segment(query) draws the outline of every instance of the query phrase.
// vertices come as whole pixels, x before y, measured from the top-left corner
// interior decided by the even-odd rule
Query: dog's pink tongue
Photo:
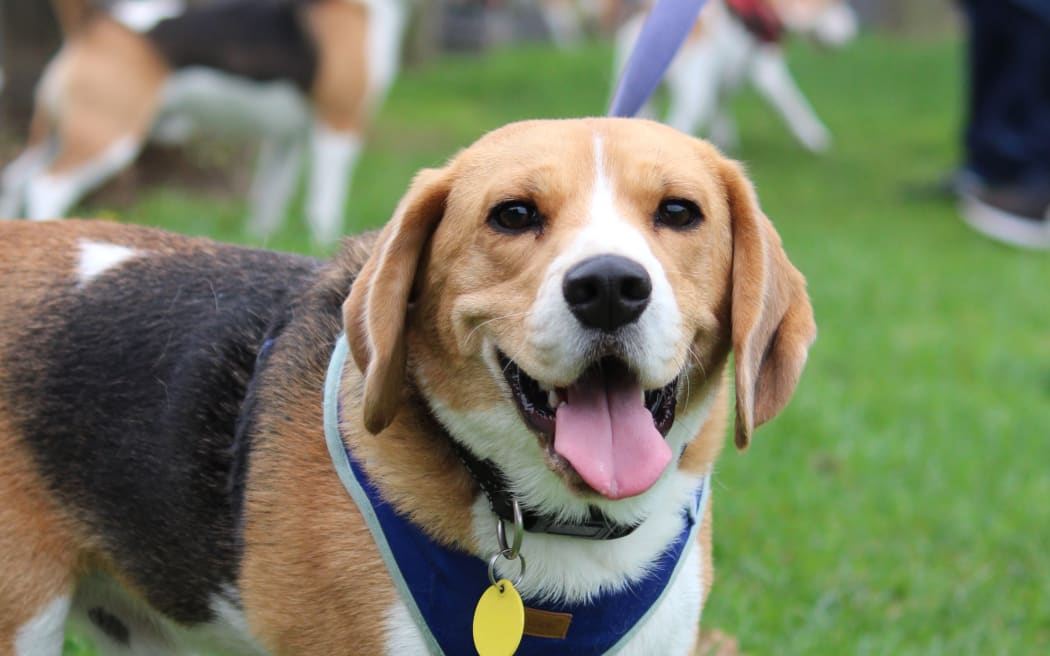
[[[555,451],[570,462],[580,476],[594,489],[609,499],[620,499],[643,493],[655,483],[671,459],[671,452],[666,442],[654,425],[653,417],[643,403],[641,387],[625,372],[611,372],[603,374],[595,368],[566,390],[566,400],[557,407],[554,443]]]

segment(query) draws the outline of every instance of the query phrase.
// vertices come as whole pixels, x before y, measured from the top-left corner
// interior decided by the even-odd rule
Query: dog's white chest
[[[698,543],[693,542],[682,555],[684,559],[680,573],[647,617],[637,627],[617,653],[626,656],[648,656],[659,654],[668,656],[687,655],[693,647],[699,627],[704,583],[701,579],[701,551]],[[393,656],[425,655],[430,653],[427,640],[413,620],[410,612],[402,600],[398,599],[388,611],[385,619],[386,639],[386,655]]]
[[[657,654],[689,654],[697,636],[702,608],[703,588],[708,582],[702,581],[701,568],[702,562],[699,543],[694,542],[685,552],[682,570],[650,615],[619,653],[625,656]]]

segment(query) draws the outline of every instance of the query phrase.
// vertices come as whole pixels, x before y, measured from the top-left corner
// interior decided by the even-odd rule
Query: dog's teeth
[[[553,409],[557,408],[559,399],[557,391],[552,389],[548,393],[548,405]]]

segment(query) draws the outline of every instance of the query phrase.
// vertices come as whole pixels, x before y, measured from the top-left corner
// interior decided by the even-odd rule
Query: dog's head
[[[795,33],[811,37],[819,44],[831,47],[839,47],[849,42],[855,37],[858,30],[858,20],[855,12],[846,0],[771,0],[774,9],[787,29]]]
[[[718,389],[730,348],[736,352],[736,444],[745,448],[754,428],[780,412],[793,392],[816,331],[803,277],[787,260],[775,230],[759,208],[752,187],[737,164],[722,157],[712,146],[656,123],[626,118],[522,122],[491,132],[440,169],[421,171],[388,224],[344,307],[344,320],[354,359],[364,375],[363,421],[369,432],[379,433],[392,421],[402,401],[406,365],[425,399],[456,440],[502,469],[525,502],[542,509],[630,508],[618,520],[643,511],[645,494],[676,468],[676,461],[696,435]]]

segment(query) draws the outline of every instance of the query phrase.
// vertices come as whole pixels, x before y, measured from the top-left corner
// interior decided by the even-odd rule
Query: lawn
[[[867,36],[841,54],[827,55],[800,45],[790,53],[799,82],[835,135],[832,152],[821,158],[802,152],[759,98],[746,94],[737,101],[743,139],[739,153],[755,179],[765,209],[779,228],[790,257],[809,278],[820,334],[796,397],[782,416],[762,430],[746,455],[727,449],[718,466],[715,494],[715,559],[718,577],[705,612],[704,625],[732,633],[749,654],[1050,654],[1050,256],[1007,249],[971,233],[948,202],[917,198],[908,189],[940,177],[955,163],[962,97],[961,54],[956,41],[917,42]],[[437,164],[487,130],[514,119],[601,114],[607,99],[610,49],[591,45],[570,54],[533,46],[475,58],[446,58],[405,72],[391,94],[355,179],[348,215],[354,230],[381,225],[416,168]],[[241,240],[243,204],[237,199],[155,188],[141,191],[134,206],[106,208],[111,217],[230,240]],[[268,246],[304,251],[310,242],[297,217]],[[91,653],[71,642],[67,654]]]

